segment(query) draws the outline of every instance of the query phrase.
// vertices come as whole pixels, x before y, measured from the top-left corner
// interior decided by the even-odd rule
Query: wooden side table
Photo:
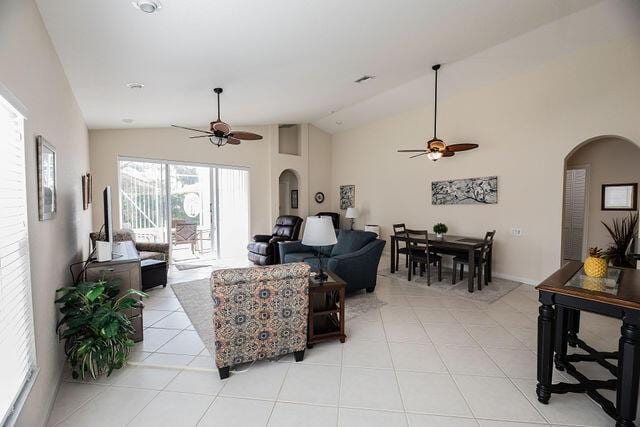
[[[313,272],[310,277],[309,282],[309,302],[308,323],[307,348],[312,348],[316,343],[337,338],[343,343],[346,341],[345,328],[345,309],[344,305],[345,301],[346,283],[338,276],[334,273],[326,271],[328,278],[322,282],[313,281]]]

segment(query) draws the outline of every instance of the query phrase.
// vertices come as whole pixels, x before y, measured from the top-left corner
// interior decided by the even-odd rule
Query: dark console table
[[[581,262],[570,262],[558,270],[538,286],[540,303],[538,325],[537,398],[542,403],[547,405],[552,393],[562,394],[572,392],[586,393],[603,408],[606,413],[616,420],[616,426],[623,427],[635,426],[640,374],[640,271],[632,269],[610,270],[611,276],[608,280],[584,279]],[[592,348],[578,337],[581,311],[593,312],[622,320],[618,352],[600,352]],[[607,380],[591,380],[576,369],[574,362],[593,362],[599,364],[610,372],[612,378]],[[557,369],[565,371],[577,380],[579,384],[552,383],[553,366],[554,362]],[[599,393],[599,389],[617,390],[615,404]],[[567,354],[567,345],[585,350],[587,354]]]
[[[103,262],[91,261],[88,265],[85,271],[85,280],[92,281],[96,281],[104,279],[108,280],[112,280],[116,279],[120,281],[120,295],[122,295],[129,289],[141,290],[142,281],[141,278],[141,264],[138,252],[135,247],[134,243],[130,241],[115,242],[113,248],[114,257],[111,261]],[[135,333],[132,339],[136,342],[143,341],[143,320],[142,322],[143,311],[141,307],[127,309],[127,315],[135,329]]]

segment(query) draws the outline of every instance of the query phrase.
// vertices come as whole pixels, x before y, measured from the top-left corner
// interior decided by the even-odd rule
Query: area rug
[[[462,281],[458,280],[455,285],[451,285],[451,269],[443,268],[442,275],[442,281],[437,281],[437,273],[434,267],[431,271],[431,285],[429,288],[445,295],[459,297],[478,302],[492,303],[496,301],[522,285],[522,283],[514,281],[498,278],[494,276],[488,286],[483,286],[482,290],[477,290],[477,280],[475,283],[476,288],[473,293],[468,293],[468,285],[466,272]],[[401,267],[399,271],[391,273],[388,267],[379,270],[378,275],[394,279],[396,283],[424,287],[428,287],[426,273],[422,278],[418,275],[413,276],[410,282],[407,278],[407,268]]]
[[[202,268],[209,267],[209,265],[186,264],[181,264],[177,263],[173,265],[180,271],[182,271],[196,269]]]
[[[215,350],[213,324],[212,318],[213,310],[213,303],[211,295],[209,278],[174,284],[171,285],[173,291],[198,334],[211,355],[214,355]],[[375,293],[358,293],[351,295],[347,295],[345,307],[345,316],[346,320],[352,319],[387,304],[376,297]]]

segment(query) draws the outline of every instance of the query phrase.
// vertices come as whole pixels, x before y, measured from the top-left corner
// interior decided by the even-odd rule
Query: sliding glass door
[[[167,165],[160,163],[142,162],[138,161],[120,160],[119,165],[119,193],[121,220],[122,228],[134,229],[138,241],[147,242],[168,242],[167,233],[168,219],[166,189],[167,182],[166,177]]]
[[[245,169],[209,165],[127,159],[120,159],[119,164],[120,179],[119,195],[122,226],[133,229],[139,241],[171,242],[172,260],[176,263],[187,263],[196,260],[244,257],[249,236],[249,172]]]

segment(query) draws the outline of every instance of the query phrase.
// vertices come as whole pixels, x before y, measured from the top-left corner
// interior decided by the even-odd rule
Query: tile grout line
[[[288,374],[291,367],[291,363],[289,363],[286,370],[285,374],[282,379],[278,392],[273,403],[273,405],[266,423],[265,425],[268,425],[270,421],[276,406],[278,402],[278,399],[281,393]]]
[[[460,395],[464,401],[476,424],[480,425],[476,416],[468,400],[460,388],[459,384],[455,380],[453,374],[441,354],[440,351],[430,335],[427,330],[422,323],[420,323],[423,329],[431,341],[435,350],[439,357],[449,376],[453,382]],[[417,315],[413,306],[411,309],[416,317]],[[457,321],[457,319],[453,318]]]
[[[343,367],[344,357],[344,353],[343,342],[340,345],[340,365],[339,384],[338,391],[337,414],[337,420],[336,425],[339,426],[340,424],[340,413],[342,394]],[[345,324],[345,330],[346,328],[346,319],[341,319]],[[379,311],[379,307],[377,310]]]
[[[94,396],[83,403],[65,417],[56,423],[55,426],[57,426],[69,419],[74,415],[81,409],[90,402],[92,401],[107,390],[110,386],[108,385],[98,385],[98,386],[103,388],[103,390],[102,390]],[[87,384],[85,383],[79,383],[82,384]],[[56,395],[56,399],[57,401],[57,397]],[[54,404],[55,406],[55,401]]]
[[[503,369],[496,363],[495,363],[491,357],[479,341],[470,332],[466,324],[462,324],[462,326],[466,332],[478,345],[482,351],[496,366],[500,371],[502,371],[506,378],[512,386],[516,388],[520,394],[529,404],[541,417],[548,425],[550,422],[538,409],[535,405],[533,405],[527,397],[513,381]],[[514,338],[524,346],[526,347],[524,343],[510,333],[505,328],[500,325],[500,326],[506,333]],[[454,376],[452,375],[454,381],[458,386],[458,384]],[[477,418],[474,412],[474,416],[477,420]]]
[[[395,368],[395,364],[393,360],[393,356],[386,329],[384,319],[380,311],[380,315],[382,320],[382,326],[385,337],[385,342],[386,342],[392,367],[396,381],[398,391],[403,409],[404,414],[404,418],[408,426],[409,424],[409,418],[408,418],[404,395],[403,395],[398,374]],[[414,313],[412,309],[412,312],[415,316],[415,311]]]

